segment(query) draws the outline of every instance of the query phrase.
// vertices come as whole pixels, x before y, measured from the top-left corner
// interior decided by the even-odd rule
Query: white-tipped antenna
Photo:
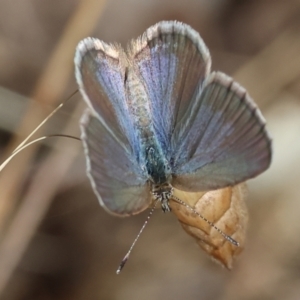
[[[238,247],[239,245],[239,243],[230,236],[226,234],[220,229],[212,222],[207,219],[202,215],[196,211],[196,210],[180,199],[172,195],[171,199],[181,204],[194,213],[202,219],[212,227],[216,230],[228,241],[234,245]]]
[[[129,250],[124,257],[121,262],[116,272],[116,274],[120,274],[120,273],[125,265],[135,245],[141,234],[145,228],[149,221],[157,205],[158,201],[159,200],[156,200],[153,207],[152,208],[149,213],[142,227],[136,237],[131,246]]]

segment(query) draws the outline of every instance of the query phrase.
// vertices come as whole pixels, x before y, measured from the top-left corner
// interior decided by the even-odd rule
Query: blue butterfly
[[[76,78],[82,95],[88,106],[81,120],[81,136],[84,146],[87,164],[87,173],[100,203],[108,212],[122,216],[137,214],[149,207],[154,199],[160,200],[164,211],[170,210],[168,202],[172,197],[172,188],[191,192],[212,190],[234,185],[260,174],[269,167],[271,160],[271,140],[265,128],[265,122],[259,110],[244,88],[222,72],[210,72],[211,62],[209,51],[198,33],[186,24],[174,21],[162,21],[151,27],[139,38],[130,42],[125,52],[120,45],[110,45],[94,38],[87,38],[81,41],[77,48],[75,58]]]

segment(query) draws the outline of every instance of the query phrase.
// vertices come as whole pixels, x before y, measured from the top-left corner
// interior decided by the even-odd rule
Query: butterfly
[[[75,74],[79,89],[88,107],[82,116],[80,124],[87,165],[87,173],[94,191],[101,205],[110,213],[121,216],[130,216],[141,212],[149,207],[154,200],[159,200],[164,211],[170,211],[169,202],[172,198],[173,188],[184,191],[193,192],[214,190],[234,185],[256,176],[266,170],[270,165],[272,153],[271,140],[265,127],[265,121],[258,108],[245,89],[228,76],[220,72],[211,72],[211,57],[208,49],[199,34],[188,25],[175,21],[162,21],[151,27],[140,37],[130,42],[125,51],[119,44],[108,44],[96,38],[86,38],[78,44],[75,56]]]

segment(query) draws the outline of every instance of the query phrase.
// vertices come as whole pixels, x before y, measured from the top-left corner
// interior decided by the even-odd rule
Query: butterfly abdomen
[[[145,88],[134,70],[134,67],[128,67],[125,85],[125,87],[128,92],[128,96],[127,100],[128,108],[131,114],[138,138],[139,146],[144,157],[143,158],[147,172],[150,177],[150,180],[156,184],[166,182],[168,176],[166,173],[167,163],[160,145],[155,133],[154,129],[151,109],[149,103],[149,97]]]

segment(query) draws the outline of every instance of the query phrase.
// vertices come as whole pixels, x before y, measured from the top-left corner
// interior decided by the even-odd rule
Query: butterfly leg
[[[162,185],[154,185],[152,191],[152,193],[155,199],[159,200],[161,203],[161,205],[163,212],[169,212],[171,211],[171,207],[169,205],[169,201],[172,195],[172,193],[173,189],[171,185],[167,183],[166,183]]]

